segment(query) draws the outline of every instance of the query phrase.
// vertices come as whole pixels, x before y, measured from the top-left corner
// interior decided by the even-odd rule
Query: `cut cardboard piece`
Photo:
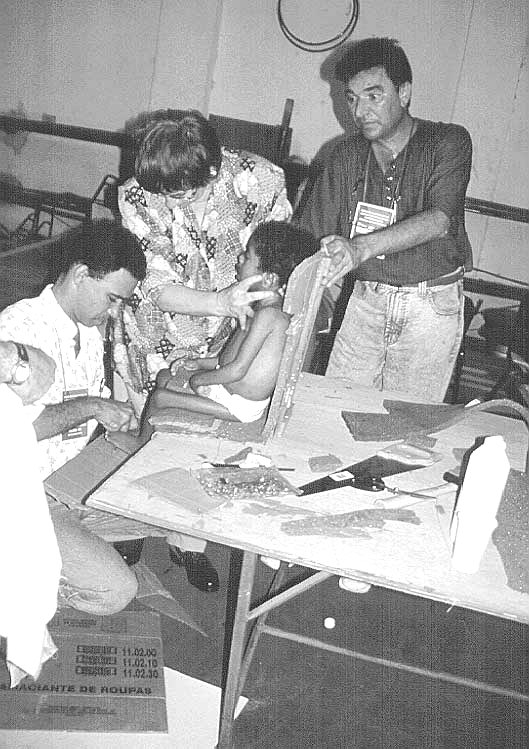
[[[167,732],[167,722],[162,645],[159,615],[152,612],[123,612],[109,616],[95,616],[67,608],[58,612],[49,624],[49,630],[58,648],[58,656],[47,661],[37,682],[28,676],[16,688],[10,688],[7,668],[0,668],[0,728],[16,730]]]
[[[242,442],[251,441],[263,443],[283,433],[293,405],[295,390],[309,344],[311,335],[319,308],[324,288],[324,279],[330,267],[331,258],[322,251],[306,259],[294,269],[288,282],[282,309],[291,316],[280,365],[277,383],[267,412],[258,421],[247,424],[226,421],[188,412],[182,409],[164,409],[149,418],[156,431],[190,434],[212,435]]]
[[[131,448],[126,450],[101,436],[85,446],[79,454],[51,474],[44,482],[44,487],[47,494],[68,507],[74,507],[82,505],[88,496],[126,461],[135,450]],[[137,450],[142,445],[138,442]]]
[[[138,580],[138,591],[135,599],[144,606],[180,622],[200,633],[205,637],[209,636],[194,620],[186,610],[161,583],[157,575],[141,560],[133,566]]]

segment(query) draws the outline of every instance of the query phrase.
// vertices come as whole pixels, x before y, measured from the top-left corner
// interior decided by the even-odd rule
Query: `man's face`
[[[74,313],[75,317],[74,322],[90,327],[103,325],[106,321],[110,314],[115,314],[121,302],[130,298],[137,284],[137,280],[127,269],[122,269],[111,272],[99,279],[85,274],[78,284],[76,301]]]
[[[375,67],[359,73],[348,82],[345,93],[347,102],[355,123],[366,139],[372,141],[384,140],[393,136],[396,132],[406,113],[411,94],[411,84],[407,83],[402,84],[397,90],[385,71],[383,67]]]

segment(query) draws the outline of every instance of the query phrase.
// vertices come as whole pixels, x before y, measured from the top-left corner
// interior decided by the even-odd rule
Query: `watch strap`
[[[11,384],[20,385],[27,381],[30,375],[30,368],[28,352],[25,345],[14,341],[14,343],[17,349],[18,358],[11,371]]]
[[[17,342],[14,342],[17,349],[19,360],[24,362],[29,363],[29,358],[27,350],[25,345],[21,343]]]

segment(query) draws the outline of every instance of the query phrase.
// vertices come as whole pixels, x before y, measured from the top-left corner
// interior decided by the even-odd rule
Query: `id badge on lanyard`
[[[350,238],[354,237],[357,234],[368,234],[378,230],[389,227],[396,222],[396,206],[394,205],[390,208],[370,203],[363,201],[357,203],[351,229]]]
[[[66,431],[61,434],[61,437],[63,441],[87,436],[87,423],[85,422]],[[66,402],[75,398],[88,396],[88,389],[84,388],[85,389],[67,390],[63,391],[63,402]]]
[[[397,215],[397,200],[394,194],[391,208],[367,202],[366,197],[371,151],[369,149],[366,163],[363,181],[363,199],[357,203],[351,226],[350,238],[360,234],[368,234],[378,230],[383,229],[395,224]],[[385,260],[385,255],[378,255],[376,259]],[[400,184],[400,177],[397,183]]]
[[[362,201],[357,204],[351,228],[350,238],[358,234],[368,234],[392,225],[396,222],[396,203],[390,208]],[[385,254],[376,256],[376,259],[385,260]]]

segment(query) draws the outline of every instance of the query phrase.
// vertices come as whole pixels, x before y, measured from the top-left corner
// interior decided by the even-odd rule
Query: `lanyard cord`
[[[402,165],[398,178],[395,183],[392,193],[392,209],[395,209],[396,203],[400,201],[401,197],[400,192],[400,188],[407,163],[408,150],[409,144],[416,130],[416,123],[414,119],[412,126],[411,132],[405,147],[403,156]],[[366,202],[367,189],[372,149],[370,144],[367,156],[364,170],[363,187],[363,192],[362,201]],[[399,155],[398,153],[396,159],[392,160],[395,162]]]

